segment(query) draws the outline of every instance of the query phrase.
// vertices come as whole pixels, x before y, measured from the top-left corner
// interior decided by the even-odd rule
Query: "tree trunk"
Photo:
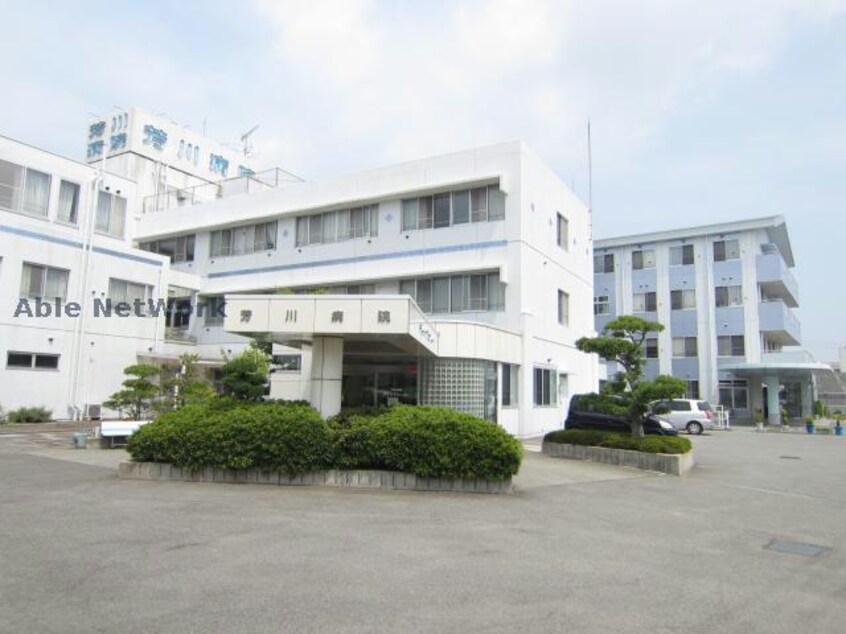
[[[632,437],[636,439],[644,438],[643,423],[642,419],[632,422],[631,426],[632,430]]]

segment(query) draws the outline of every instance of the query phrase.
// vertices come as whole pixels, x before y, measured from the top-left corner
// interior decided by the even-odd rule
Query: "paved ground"
[[[846,629],[846,577],[843,539],[846,534],[846,443],[843,438],[726,432],[694,439],[700,466],[684,479],[598,465],[551,459],[530,450],[512,496],[308,489],[117,480],[113,466],[124,452],[69,449],[70,430],[48,429],[38,433],[5,426],[0,429],[0,632],[647,632],[840,633]],[[829,548],[817,557],[768,549],[774,539]]]

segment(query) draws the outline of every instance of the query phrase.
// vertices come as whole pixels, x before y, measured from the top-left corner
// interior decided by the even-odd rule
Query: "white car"
[[[653,413],[659,418],[670,423],[676,430],[685,430],[690,434],[702,434],[705,429],[713,429],[715,425],[714,412],[708,402],[694,399],[675,399],[668,401],[653,402],[651,406]]]

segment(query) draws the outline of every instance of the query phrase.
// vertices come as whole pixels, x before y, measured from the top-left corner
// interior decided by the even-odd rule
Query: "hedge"
[[[521,444],[496,424],[446,408],[400,405],[376,412],[351,413],[325,422],[312,407],[295,403],[240,403],[213,399],[205,404],[191,405],[163,414],[130,436],[127,449],[135,461],[164,462],[191,469],[210,467],[283,471],[291,475],[326,469],[382,469],[409,472],[421,477],[483,479],[505,479],[517,473],[522,457]]]
[[[578,445],[592,446],[639,451],[647,453],[680,454],[688,453],[693,448],[690,439],[674,436],[648,436],[638,439],[630,435],[590,430],[556,430],[545,435],[544,442]]]
[[[52,410],[42,407],[21,407],[21,408],[9,411],[6,417],[6,421],[10,423],[35,423],[48,422],[52,420]]]

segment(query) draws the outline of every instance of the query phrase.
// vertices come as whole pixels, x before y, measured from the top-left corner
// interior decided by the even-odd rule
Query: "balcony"
[[[791,271],[778,251],[770,251],[757,255],[756,263],[757,271],[757,279],[763,296],[783,300],[789,307],[798,307],[799,296],[798,285]]]
[[[143,201],[143,212],[147,213],[187,207],[235,195],[270,189],[303,182],[300,178],[282,169],[275,168],[269,170],[222,180],[218,182],[206,183],[185,189],[169,188],[167,191],[145,197]]]
[[[768,337],[784,346],[799,345],[801,340],[801,329],[799,320],[785,302],[780,300],[764,301],[759,304],[759,331],[766,333]]]

